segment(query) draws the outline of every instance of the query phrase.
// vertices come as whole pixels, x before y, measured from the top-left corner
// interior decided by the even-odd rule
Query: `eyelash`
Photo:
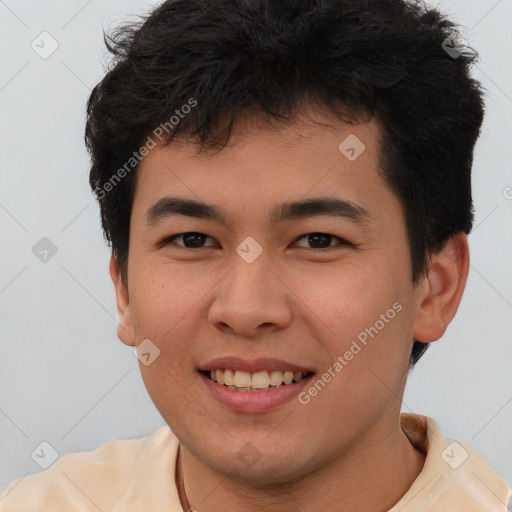
[[[294,243],[302,239],[311,235],[320,235],[334,239],[338,240],[340,246],[350,246],[354,245],[342,238],[327,233],[319,232],[313,232],[302,235],[296,239]],[[203,233],[197,232],[186,232],[173,235],[163,240],[161,245],[164,246],[173,243],[176,238],[182,237],[186,235],[199,235],[204,236],[207,238],[212,238]],[[303,249],[305,248],[311,250],[322,251],[327,251],[331,250],[337,246],[331,246],[324,248],[313,248],[299,247]],[[191,247],[187,247],[183,245],[173,244],[184,249],[194,250],[199,249],[206,248],[204,247],[195,248]],[[211,247],[210,245],[205,247]]]

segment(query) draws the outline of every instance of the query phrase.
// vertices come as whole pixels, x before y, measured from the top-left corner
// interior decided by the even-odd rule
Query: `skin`
[[[271,126],[256,118],[238,123],[228,146],[221,151],[197,153],[194,143],[184,140],[151,150],[139,166],[131,221],[127,287],[123,282],[114,256],[110,266],[120,316],[119,339],[132,347],[149,338],[162,352],[150,366],[139,365],[151,399],[181,442],[177,476],[178,487],[185,489],[189,505],[200,511],[307,510],[386,511],[399,501],[422,470],[424,459],[400,430],[399,417],[413,339],[428,342],[439,339],[454,316],[465,285],[469,264],[467,239],[463,233],[457,234],[432,258],[428,275],[414,288],[411,281],[411,263],[402,204],[378,173],[379,122],[375,119],[356,125],[346,125],[317,106],[287,125]],[[246,358],[277,357],[310,369],[320,377],[366,328],[372,326],[397,301],[403,308],[306,406],[294,399],[271,412],[260,414],[236,413],[215,400],[206,389],[196,369],[214,357],[236,355]],[[278,223],[269,222],[268,213],[276,203],[323,196],[349,200],[370,212],[369,223],[360,226],[347,219],[324,215]],[[146,211],[164,196],[179,196],[219,205],[227,217],[226,224],[177,214],[151,226],[145,219]],[[353,163],[337,149],[348,134],[356,134],[367,148]],[[248,235],[256,239],[264,252],[250,265],[235,250]],[[196,248],[185,248],[183,237],[162,245],[167,236],[194,231],[208,235]],[[248,468],[236,454],[250,441],[262,457]],[[327,233],[328,251],[308,242],[309,233]],[[351,243],[342,245],[336,236]]]

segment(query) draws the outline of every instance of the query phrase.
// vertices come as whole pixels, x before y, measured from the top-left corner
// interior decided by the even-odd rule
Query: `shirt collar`
[[[389,512],[444,512],[465,510],[463,512],[506,512],[511,492],[506,483],[481,456],[468,445],[454,441],[445,440],[437,423],[431,418],[415,414],[401,413],[400,422],[402,430],[416,448],[426,455],[425,463],[422,471],[405,495]],[[162,510],[163,505],[168,512],[183,512],[178,495],[175,477],[179,441],[167,425],[156,430],[146,441],[127,491],[121,496],[112,512],[126,512],[126,510]]]

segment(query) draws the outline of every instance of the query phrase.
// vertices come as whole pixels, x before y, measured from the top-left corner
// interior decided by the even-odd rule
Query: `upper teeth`
[[[226,370],[218,369],[210,371],[211,379],[216,382],[222,385],[231,386],[242,389],[246,388],[263,389],[267,389],[271,386],[279,386],[282,384],[290,384],[294,381],[299,382],[306,373],[288,371],[284,372],[278,371],[270,371],[272,372],[263,371],[252,373],[242,371],[227,369]]]

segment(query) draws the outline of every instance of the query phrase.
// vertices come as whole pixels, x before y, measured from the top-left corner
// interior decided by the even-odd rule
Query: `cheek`
[[[326,270],[308,274],[308,277],[296,281],[297,294],[307,308],[309,320],[319,327],[323,326],[328,338],[337,339],[341,349],[350,340],[356,339],[359,334],[380,320],[380,315],[386,313],[401,296],[397,282],[387,278],[388,272],[373,269],[368,266],[345,264],[335,269],[331,268]],[[394,317],[395,310],[391,310],[389,315]]]
[[[403,373],[407,369],[412,346],[410,342],[412,323],[408,295],[410,291],[405,273],[393,273],[393,269],[374,266],[348,265],[335,272],[331,272],[327,275],[310,276],[303,284],[307,286],[306,305],[314,314],[307,315],[312,333],[325,355],[324,359],[326,379],[332,379],[332,393],[324,393],[321,400],[328,402],[324,405],[335,410],[342,402],[346,411],[357,409],[362,411],[367,407],[392,400],[399,386]]]
[[[140,273],[134,272],[133,287],[137,292],[131,297],[131,309],[137,340],[148,338],[155,342],[163,350],[168,350],[170,344],[173,351],[179,350],[181,345],[172,343],[172,339],[190,339],[190,323],[194,315],[194,311],[201,307],[201,301],[209,289],[207,280],[190,278],[186,273],[178,271],[167,265],[161,265],[152,267],[147,263],[142,266]]]
[[[181,273],[175,271],[164,265],[152,267],[145,261],[139,273],[134,272],[133,287],[137,291],[131,299],[131,308],[136,338],[138,343],[148,339],[158,347],[159,355],[150,365],[139,364],[142,377],[147,390],[155,405],[168,422],[179,423],[183,421],[184,411],[197,408],[196,397],[187,392],[184,384],[195,374],[191,348],[198,331],[198,313],[205,291],[198,288],[196,284]]]

